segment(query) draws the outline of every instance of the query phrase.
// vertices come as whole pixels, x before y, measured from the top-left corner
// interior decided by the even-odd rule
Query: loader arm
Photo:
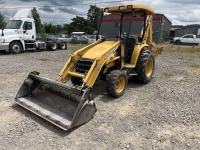
[[[113,61],[120,59],[120,57],[114,56],[113,53],[120,47],[121,43],[121,41],[119,41],[115,42],[112,46],[107,47],[105,51],[107,52],[105,53],[94,60],[92,67],[90,69],[87,74],[83,79],[83,83],[84,82],[86,86],[90,87],[94,87],[93,86],[99,74],[106,62],[111,62],[109,61],[115,60]]]
[[[95,42],[77,51],[73,53],[67,61],[66,63],[60,72],[58,77],[57,81],[63,82],[67,82],[69,79],[71,70],[73,70],[74,66],[75,68],[76,63],[80,57],[93,47],[97,45],[103,41],[99,40]],[[75,75],[79,76],[84,77],[81,75],[77,74]]]
[[[103,42],[97,42],[88,46],[84,48],[79,50],[72,55],[70,57],[65,65],[61,71],[59,75],[59,77],[58,81],[63,82],[67,82],[71,76],[77,77],[82,79],[83,83],[82,87],[83,86],[92,87],[95,82],[103,66],[113,60],[116,61],[114,60],[120,59],[120,57],[116,57],[114,54],[116,50],[120,47],[121,43],[121,41],[113,42],[105,41]],[[91,60],[92,62],[90,69],[86,72],[85,73],[81,73],[76,71],[75,68],[78,62],[79,58]]]

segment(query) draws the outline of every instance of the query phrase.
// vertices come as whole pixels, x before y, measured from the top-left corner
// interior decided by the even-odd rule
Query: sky
[[[89,7],[89,5],[93,5],[96,3],[96,7],[103,7],[115,5],[128,4],[145,4],[151,7],[158,13],[164,14],[172,23],[174,25],[181,25],[200,24],[200,0],[109,0],[54,0],[0,0],[0,11],[4,16],[7,20],[14,16],[18,9],[20,9],[36,7],[41,18],[42,22],[50,22],[54,24],[59,24],[61,25],[66,23],[70,23],[72,18],[76,17],[76,15],[86,18]]]

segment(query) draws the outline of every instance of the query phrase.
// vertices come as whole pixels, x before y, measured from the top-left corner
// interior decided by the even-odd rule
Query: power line
[[[121,1],[116,1],[102,2],[87,3],[81,3],[83,4],[78,3],[74,4],[70,4],[56,5],[52,5],[40,6],[36,6],[36,8],[43,8],[48,7],[46,8],[52,7],[50,8],[54,7],[53,8],[59,7],[70,6],[78,6],[89,5],[87,6],[91,5],[95,5],[107,3],[114,3],[121,2],[130,1],[134,1],[132,0],[125,0]],[[26,6],[23,6],[19,7],[1,7],[0,9],[13,9],[28,8],[32,8],[34,7]]]

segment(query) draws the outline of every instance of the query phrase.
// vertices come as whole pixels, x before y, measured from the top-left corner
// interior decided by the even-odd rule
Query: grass
[[[163,52],[164,53],[169,54],[173,54],[185,56],[200,56],[200,46],[194,46],[196,47],[190,46],[182,46],[184,45],[179,46],[170,44],[161,44],[163,45],[159,45],[157,46],[162,46],[164,47]]]
[[[190,46],[185,46],[181,45],[179,46],[171,44],[160,44],[156,46],[163,46],[163,54],[172,54],[186,56],[200,56],[200,46],[194,46],[196,47]],[[84,47],[88,45],[86,44],[68,44],[68,49],[72,49],[70,50],[75,51]]]

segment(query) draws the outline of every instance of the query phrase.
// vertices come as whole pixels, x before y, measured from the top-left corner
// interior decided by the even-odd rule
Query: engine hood
[[[3,30],[4,36],[7,36],[11,34],[17,33],[18,30],[16,29],[5,29]],[[2,29],[0,29],[0,36],[2,36]]]
[[[110,50],[114,48],[115,49],[116,49],[119,47],[115,45],[118,43],[120,44],[120,41],[105,41],[103,42],[98,44],[89,49],[89,50],[81,57],[89,59],[101,58],[102,56],[103,55],[110,51]]]
[[[4,29],[3,32],[4,36],[2,36],[2,30],[0,30],[0,39],[4,39],[2,40],[6,43],[8,43],[14,40],[19,40],[20,38],[19,33],[20,35],[21,30],[20,32],[20,29]]]

